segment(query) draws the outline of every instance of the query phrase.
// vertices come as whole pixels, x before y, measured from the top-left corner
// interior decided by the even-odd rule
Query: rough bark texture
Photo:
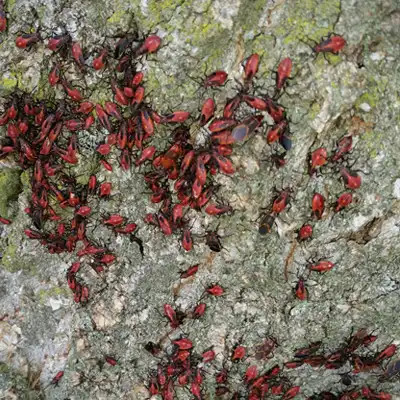
[[[294,348],[319,340],[330,350],[350,335],[352,329],[364,327],[379,334],[373,350],[400,340],[400,253],[399,240],[400,184],[399,152],[400,12],[398,1],[322,0],[236,0],[229,2],[220,0],[68,1],[13,0],[7,3],[9,30],[1,35],[0,88],[5,97],[16,85],[30,92],[36,85],[43,98],[47,95],[48,54],[41,45],[27,54],[14,46],[16,32],[35,26],[49,32],[63,25],[88,50],[98,49],[104,37],[122,32],[136,24],[142,32],[158,32],[166,45],[146,62],[146,87],[152,102],[161,112],[182,109],[196,113],[204,97],[188,74],[198,80],[218,68],[227,71],[231,79],[227,87],[214,94],[221,105],[231,93],[242,73],[240,62],[255,51],[262,56],[258,84],[268,86],[274,83],[270,73],[284,56],[293,57],[295,78],[280,101],[286,106],[292,123],[293,145],[286,168],[276,170],[267,160],[271,153],[263,132],[235,150],[232,158],[238,172],[231,178],[219,175],[220,195],[236,209],[234,215],[217,219],[202,215],[196,217],[192,231],[197,234],[193,251],[184,253],[175,237],[166,237],[142,223],[144,214],[157,210],[150,202],[139,170],[99,175],[112,181],[117,195],[108,203],[109,210],[116,210],[139,224],[146,254],[142,261],[137,244],[111,237],[112,246],[119,258],[101,279],[93,275],[86,275],[93,297],[85,308],[73,303],[64,275],[72,260],[67,256],[51,255],[22,235],[28,221],[25,212],[28,176],[3,160],[0,176],[0,216],[13,217],[13,225],[0,227],[1,275],[1,314],[9,315],[0,322],[0,390],[11,398],[77,399],[148,399],[145,387],[148,371],[158,362],[142,348],[146,342],[167,338],[169,328],[161,315],[163,303],[175,304],[185,310],[193,308],[208,284],[218,282],[227,290],[224,296],[207,300],[208,308],[203,319],[185,324],[183,329],[200,352],[212,346],[218,355],[215,367],[222,365],[225,347],[232,348],[239,340],[250,349],[260,343],[262,335],[273,335],[280,345],[266,366],[291,360]],[[310,216],[310,200],[314,192],[321,192],[332,204],[345,187],[334,169],[311,177],[307,174],[307,154],[321,145],[333,150],[337,139],[351,132],[356,144],[350,160],[363,179],[361,188],[355,193],[356,203],[342,213],[334,214],[331,208],[314,226],[314,239],[294,248],[296,232]],[[287,373],[306,396],[325,390],[344,391],[337,372],[306,367]],[[259,236],[256,219],[274,196],[274,188],[293,188],[290,204],[268,236]],[[309,276],[309,301],[301,302],[292,295],[297,275],[303,274],[309,259],[327,258],[337,264],[330,273]],[[339,56],[316,57],[305,43],[334,31],[343,35],[349,43]],[[213,254],[200,236],[218,225],[225,250]],[[195,278],[179,282],[178,271],[199,263],[201,268]],[[381,383],[380,388],[400,397],[399,381]],[[118,367],[98,365],[107,353],[119,359]],[[356,383],[376,385],[377,376],[359,374]],[[46,387],[59,369],[66,373],[58,386]],[[214,398],[210,374],[206,398]],[[178,399],[192,398],[187,391],[177,391]],[[283,270],[288,260],[289,279],[286,283]],[[238,366],[236,376],[242,376],[245,367]]]

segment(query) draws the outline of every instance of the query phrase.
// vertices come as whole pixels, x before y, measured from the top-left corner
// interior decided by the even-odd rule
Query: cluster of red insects
[[[396,344],[391,344],[384,349],[369,355],[361,355],[356,352],[361,346],[364,349],[376,341],[377,336],[369,333],[365,328],[361,328],[353,335],[337,350],[326,355],[322,354],[317,354],[321,348],[322,342],[311,343],[308,347],[297,349],[294,354],[296,360],[285,363],[285,367],[290,369],[300,367],[306,364],[314,368],[323,367],[327,369],[338,369],[344,367],[349,361],[352,366],[351,374],[355,375],[379,369],[385,369],[383,364],[395,354],[397,349]],[[354,390],[341,395],[343,399],[356,399],[360,397],[371,399],[389,400],[391,396],[384,392],[376,393],[364,386],[361,390]],[[329,392],[324,392],[320,394],[312,397],[312,399],[335,399],[338,397]],[[342,376],[342,383],[346,385],[352,385],[352,377],[349,373]]]
[[[146,215],[145,222],[158,227],[166,235],[180,232],[183,250],[190,251],[194,245],[188,219],[184,218],[188,208],[216,216],[233,213],[231,206],[209,201],[218,189],[212,178],[218,172],[229,175],[236,172],[230,157],[234,143],[248,140],[264,122],[265,111],[274,122],[266,134],[267,144],[279,143],[284,151],[274,153],[272,157],[277,167],[285,166],[285,155],[292,145],[286,109],[277,101],[293,71],[291,58],[282,59],[277,69],[274,94],[254,95],[253,79],[258,72],[259,55],[254,54],[245,60],[243,81],[237,94],[226,102],[221,116],[216,117],[216,105],[212,97],[205,99],[199,118],[192,119],[187,111],[176,111],[162,117],[145,102],[144,74],[136,68],[138,58],[157,51],[162,39],[154,35],[140,40],[137,34],[120,38],[113,51],[105,47],[92,62],[93,71],[102,71],[115,64],[114,77],[110,80],[114,101],[95,105],[66,79],[63,69],[70,55],[82,74],[89,68],[80,45],[67,33],[50,37],[46,46],[60,58],[52,67],[48,79],[50,86],[61,85],[67,97],[54,106],[44,102],[35,102],[27,95],[15,92],[0,121],[0,126],[7,126],[7,135],[0,147],[0,159],[13,153],[20,167],[32,170],[30,204],[26,211],[36,229],[25,229],[26,236],[40,242],[51,253],[74,252],[80,241],[77,257],[87,257],[92,268],[99,274],[117,258],[103,245],[99,245],[87,236],[86,230],[92,211],[91,198],[106,199],[110,197],[113,185],[109,182],[98,183],[96,175],[91,174],[86,184],[78,183],[76,177],[66,172],[65,166],[78,164],[78,131],[87,131],[97,123],[109,133],[96,149],[100,163],[108,172],[114,169],[107,158],[115,147],[120,152],[119,163],[122,169],[129,170],[133,156],[135,166],[152,164],[143,177],[152,193],[151,203],[162,203],[159,212]],[[145,347],[154,355],[164,357],[149,380],[149,394],[159,394],[165,399],[174,399],[174,385],[190,386],[190,392],[197,399],[201,399],[205,365],[212,363],[216,355],[211,348],[197,355],[189,338],[172,339],[171,351],[163,351],[160,345],[150,342]],[[288,369],[304,364],[337,368],[352,359],[354,373],[374,369],[396,352],[394,344],[371,358],[353,354],[359,346],[371,343],[376,339],[362,330],[352,337],[347,346],[327,357],[313,354],[320,348],[316,343],[295,353],[296,361],[285,364]],[[232,400],[242,396],[254,400],[276,395],[286,400],[297,395],[301,387],[291,385],[278,365],[261,374],[256,365],[247,367],[243,380],[244,390],[233,393]],[[334,154],[329,158],[325,147],[314,150],[310,156],[310,174],[330,163],[334,164],[352,149],[352,137],[346,136],[340,140]],[[134,235],[137,225],[118,214],[103,217],[102,223],[116,234],[128,235],[138,244],[143,255],[142,241]],[[284,189],[274,201],[269,212],[262,215],[259,232],[264,235],[271,230],[276,217],[287,207],[290,191]],[[173,330],[178,328],[186,318],[198,319],[206,312],[206,303],[200,302],[191,313],[184,313],[165,303],[163,312]],[[89,288],[76,279],[82,262],[77,260],[67,271],[67,281],[77,303],[89,300]],[[172,131],[170,147],[162,151],[148,144],[158,124],[180,124]],[[338,53],[346,43],[342,37],[333,35],[312,48],[317,53]],[[231,393],[228,383],[229,371],[224,368],[215,373],[216,397]],[[225,71],[216,71],[204,79],[202,85],[205,90],[223,86],[229,77]],[[17,48],[28,49],[43,41],[40,32],[20,35],[15,41]],[[354,190],[360,187],[362,178],[342,166],[340,173],[348,189]],[[277,342],[268,337],[256,350],[255,359],[260,360],[269,358]],[[317,219],[323,218],[325,198],[317,192],[312,199],[312,215]],[[212,251],[221,252],[222,246],[217,231],[207,231],[206,242]],[[190,128],[185,122],[195,123],[205,137],[205,145],[193,142]],[[339,197],[334,207],[336,213],[352,203],[352,192],[346,192]],[[244,361],[247,349],[239,344],[232,349],[231,362]],[[375,392],[364,386],[360,396],[369,399],[389,399],[390,395]],[[310,271],[327,272],[335,266],[327,260],[310,266]],[[304,278],[296,284],[295,294],[301,301],[308,298]],[[297,234],[299,242],[312,237],[312,226],[306,223]],[[218,285],[210,285],[204,295],[222,296],[225,290]],[[5,31],[7,24],[2,0],[0,3],[0,32]],[[193,266],[180,274],[182,279],[195,275],[199,266]],[[356,392],[341,396],[320,398],[356,399],[360,393]],[[114,367],[118,360],[106,355],[105,361]],[[61,370],[51,382],[56,385],[64,374]],[[10,220],[0,216],[0,223],[11,224]],[[65,216],[67,207],[72,211],[69,221]],[[47,221],[52,221],[53,231],[49,230]]]
[[[214,375],[215,379],[215,397],[223,396],[232,392],[231,384],[234,380],[230,375],[230,371],[225,367],[217,370],[213,363],[217,355],[212,347],[205,350],[200,354],[195,353],[192,342],[188,337],[180,335],[178,339],[173,340],[168,344],[149,342],[145,345],[145,349],[160,360],[155,370],[151,370],[148,385],[150,395],[161,395],[163,399],[173,400],[176,387],[189,390],[195,399],[199,400],[203,398],[204,387],[203,383],[206,376]],[[289,379],[283,375],[280,367],[276,365],[265,373],[259,373],[256,365],[251,365],[246,370],[242,382],[232,394],[232,399],[238,399],[246,392],[246,398],[254,400],[267,397],[267,395],[279,396],[283,399],[287,400],[292,398],[300,391],[300,387],[291,385]],[[202,302],[204,296],[220,297],[224,294],[224,290],[219,284],[212,284],[206,288],[198,304],[193,311],[187,312],[176,310],[169,304],[164,304],[164,315],[168,320],[173,332],[184,323],[184,319],[197,319],[203,316],[206,310],[206,303]],[[272,353],[277,344],[275,339],[268,337],[255,351],[255,358],[260,361],[273,357]],[[238,344],[230,350],[229,363],[232,365],[240,362],[244,362],[248,355],[248,348]],[[199,265],[195,265],[180,273],[180,279],[186,279],[192,277],[198,272]]]

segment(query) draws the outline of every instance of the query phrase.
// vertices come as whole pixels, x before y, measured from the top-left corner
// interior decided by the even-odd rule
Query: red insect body
[[[393,345],[390,345],[382,351],[375,357],[375,361],[378,362],[390,358],[395,354],[397,350],[397,346],[395,344],[391,344]]]
[[[116,257],[114,255],[110,254],[106,254],[102,256],[98,261],[105,264],[109,264],[115,261]]]
[[[206,363],[210,362],[214,360],[216,355],[214,350],[208,350],[202,354],[202,359],[204,363]]]
[[[288,78],[290,78],[292,67],[292,60],[289,58],[284,58],[280,63],[277,70],[276,79],[276,88],[279,92],[284,86]]]
[[[91,207],[87,206],[82,206],[76,211],[76,215],[82,216],[83,217],[87,217],[91,212]]]
[[[320,194],[319,193],[315,193],[313,196],[312,201],[312,210],[313,214],[317,219],[321,219],[322,216],[324,211],[325,201],[324,197]]]
[[[78,89],[74,89],[68,86],[68,84],[66,80],[64,78],[61,82],[65,91],[70,98],[74,101],[80,102],[83,98],[81,94]]]
[[[293,398],[298,394],[300,390],[300,386],[295,386],[287,390],[285,394],[283,395],[282,400],[288,400]]]
[[[278,214],[282,212],[286,207],[288,203],[289,196],[289,192],[284,190],[284,191],[281,192],[278,197],[274,200],[272,208],[272,212]]]
[[[213,99],[212,98],[208,98],[204,103],[201,112],[200,123],[199,121],[200,126],[204,126],[214,115],[215,109],[215,103]]]
[[[136,87],[142,82],[144,75],[144,73],[142,72],[138,72],[133,76],[131,84],[132,87]]]
[[[325,53],[329,52],[334,54],[338,54],[339,51],[343,49],[346,44],[346,40],[342,37],[337,35],[334,35],[323,41],[317,45],[313,48],[314,52],[319,53]]]
[[[40,41],[41,39],[40,35],[37,33],[33,33],[31,34],[24,34],[18,37],[17,37],[15,42],[17,47],[23,49],[29,48],[34,44]]]
[[[173,381],[171,378],[165,386],[164,384],[164,387],[162,397],[163,400],[173,400],[174,396],[174,390]]]
[[[308,300],[308,289],[306,288],[305,281],[303,278],[299,278],[298,282],[297,282],[295,287],[294,290],[295,295],[299,300],[303,301]]]
[[[167,218],[161,213],[159,213],[158,216],[158,222],[161,229],[164,234],[167,235],[167,236],[172,234],[172,229],[170,224]]]
[[[132,105],[137,104],[141,104],[143,100],[145,92],[145,89],[141,86],[140,86],[136,89],[134,97],[132,100]]]
[[[361,178],[359,175],[350,173],[346,168],[341,168],[340,173],[345,183],[347,188],[355,190],[359,188],[361,185]]]
[[[258,97],[248,95],[244,95],[242,98],[243,101],[252,108],[262,111],[263,111],[267,110],[267,105],[266,101]]]
[[[233,361],[237,361],[241,360],[245,357],[246,353],[246,348],[243,346],[236,346],[231,357],[232,362]]]
[[[177,317],[176,312],[172,307],[172,306],[168,304],[164,304],[164,314],[169,320],[171,324],[171,328],[173,324],[175,328],[176,327],[180,325],[179,324]]]
[[[183,175],[190,166],[194,158],[195,153],[194,150],[189,150],[191,151],[187,152],[182,161],[180,169],[180,174]]]
[[[53,378],[51,382],[51,384],[57,385],[62,377],[63,377],[64,373],[64,371],[59,371]]]
[[[137,228],[137,224],[133,223],[130,223],[125,226],[120,228],[113,229],[116,233],[125,234],[129,234],[133,233],[136,229]]]
[[[258,71],[259,61],[260,58],[258,54],[254,53],[247,59],[244,68],[244,77],[246,81],[251,81]]]
[[[213,285],[209,287],[208,287],[206,291],[211,295],[217,297],[222,296],[224,293],[224,289],[219,285]]]
[[[152,119],[147,111],[141,111],[141,120],[143,129],[148,136],[152,135],[154,132],[154,124]]]
[[[311,238],[313,233],[313,227],[307,223],[300,228],[298,235],[298,239],[299,241],[303,241]]]
[[[335,153],[332,157],[332,161],[337,162],[341,157],[342,159],[343,155],[351,151],[352,147],[352,136],[346,136],[339,140],[338,144],[337,142],[337,147]]]
[[[72,119],[64,122],[64,126],[70,131],[77,131],[82,130],[84,123],[81,121],[73,119]]]
[[[204,303],[199,303],[195,308],[192,315],[193,318],[196,319],[200,318],[205,313],[206,309],[206,304]]]
[[[235,170],[231,161],[223,156],[215,152],[213,152],[213,157],[215,161],[216,161],[221,172],[231,175],[232,174],[236,171]]]
[[[198,180],[201,186],[203,186],[206,182],[207,176],[207,172],[202,158],[200,157],[197,158],[196,169],[196,177]]]
[[[253,366],[249,366],[246,371],[243,379],[246,384],[248,384],[256,378],[258,374],[258,370],[256,365],[251,365]]]
[[[140,158],[135,161],[136,166],[138,166],[145,162],[146,161],[152,159],[156,151],[156,147],[155,146],[151,146],[142,150],[142,152]]]
[[[57,35],[52,38],[49,39],[48,44],[48,48],[53,51],[58,51],[71,41],[71,37],[69,34],[65,34],[63,35]]]
[[[59,81],[61,77],[61,74],[60,69],[58,64],[55,64],[49,74],[48,79],[50,86],[54,87]]]
[[[273,99],[267,96],[265,96],[264,100],[266,101],[267,105],[267,111],[270,116],[274,120],[275,124],[279,124],[280,122],[284,120],[285,114],[285,109],[274,101]],[[288,123],[285,120],[286,124]]]
[[[181,339],[172,341],[172,343],[178,346],[179,350],[188,350],[192,348],[193,347],[193,343],[188,339],[187,338],[183,338]]]
[[[110,356],[104,356],[106,362],[111,365],[113,366],[117,365],[118,361],[114,358]]]
[[[228,76],[228,75],[225,71],[219,70],[214,72],[205,78],[203,85],[206,88],[210,87],[214,87],[224,85]]]
[[[234,212],[231,206],[227,206],[214,204],[210,204],[205,208],[205,212],[210,215],[220,215],[230,213]]]
[[[232,127],[237,124],[236,120],[232,119],[217,119],[219,120],[215,120],[209,125],[208,129],[213,133],[223,131]]]
[[[325,272],[329,271],[333,268],[335,264],[329,261],[323,260],[325,261],[319,261],[318,264],[309,266],[310,270],[320,272]]]
[[[191,232],[189,229],[185,229],[183,232],[182,237],[182,248],[183,246],[184,250],[189,251],[192,249],[193,245],[193,241],[191,236]]]
[[[228,371],[225,369],[222,370],[216,374],[216,383],[219,384],[225,384],[227,382],[228,376]]]
[[[311,159],[310,172],[314,171],[316,167],[320,167],[326,164],[327,162],[327,150],[324,148],[319,148],[315,150],[314,150],[311,155]]]
[[[94,69],[97,70],[101,70],[105,65],[105,59],[108,53],[107,49],[103,49],[98,57],[94,59],[92,64]]]
[[[193,381],[191,384],[190,391],[196,399],[201,400],[201,390],[200,386],[197,382]]]
[[[100,189],[99,196],[101,197],[105,197],[110,195],[112,187],[112,183],[108,182],[107,182],[100,184]]]
[[[198,199],[201,194],[203,187],[203,185],[201,185],[200,181],[196,178],[194,182],[193,181],[192,190],[192,195],[194,199]]]
[[[99,120],[102,126],[110,132],[112,131],[112,129],[108,116],[100,104],[97,104],[96,107],[96,113]]]
[[[5,224],[3,225],[7,225],[11,224],[12,221],[5,218],[0,217],[0,223]]]
[[[186,121],[189,118],[190,114],[189,112],[183,111],[175,111],[175,112],[165,116],[161,117],[161,119],[160,123],[164,124],[165,123],[182,123]]]
[[[302,361],[291,361],[293,362],[288,362],[284,364],[285,367],[290,369],[294,369],[299,367],[303,365],[305,363]]]
[[[338,212],[352,203],[353,199],[352,193],[342,193],[344,194],[340,195],[336,203],[335,210],[335,212]]]
[[[161,44],[161,39],[159,36],[153,35],[146,38],[142,46],[137,50],[136,54],[137,56],[149,53],[153,53],[157,51],[159,48]]]
[[[233,117],[234,113],[237,109],[239,106],[241,101],[241,97],[240,95],[236,95],[236,96],[228,100],[224,108],[223,114],[223,118],[227,119],[231,119]]]
[[[75,42],[72,43],[71,52],[73,57],[75,61],[82,70],[84,67],[85,60],[84,59],[81,47],[80,47],[79,43]]]
[[[111,148],[109,144],[101,144],[97,147],[96,151],[100,154],[104,156],[109,154],[111,150]]]
[[[180,278],[183,279],[185,279],[196,274],[198,271],[198,269],[199,265],[197,264],[190,267],[186,270],[181,272],[180,274]]]
[[[116,104],[112,102],[105,102],[105,103],[104,107],[107,114],[119,120],[121,120],[122,119],[121,114],[117,105],[118,104]]]
[[[124,222],[125,218],[117,214],[113,214],[115,215],[111,215],[108,219],[103,220],[103,224],[108,225],[117,226],[121,225]]]
[[[281,138],[284,134],[288,126],[288,124],[286,120],[282,120],[282,121],[275,125],[268,131],[266,139],[267,139],[267,143],[269,144],[273,143]]]
[[[5,13],[3,9],[0,9],[0,32],[4,32],[7,28],[7,21]]]

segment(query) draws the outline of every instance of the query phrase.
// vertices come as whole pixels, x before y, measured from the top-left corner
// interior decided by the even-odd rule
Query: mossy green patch
[[[69,293],[65,288],[55,287],[53,287],[49,289],[43,289],[39,290],[38,295],[40,304],[44,304],[47,300],[47,298],[60,296],[67,297]]]
[[[18,84],[18,80],[12,73],[11,77],[3,76],[1,80],[0,81],[0,86],[2,86],[7,89],[11,89],[16,87]]]
[[[17,200],[18,195],[22,190],[22,185],[20,179],[21,170],[12,169],[3,169],[0,173],[0,216],[7,218],[8,212],[8,208],[9,202]]]
[[[356,108],[359,109],[359,106],[364,103],[370,104],[368,105],[372,108],[374,108],[375,107],[379,98],[376,93],[365,93],[359,97],[356,101]]]
[[[11,12],[14,8],[16,3],[16,0],[8,0],[7,3],[7,11]]]
[[[311,107],[309,111],[309,114],[311,119],[315,119],[319,113],[321,109],[320,105],[318,103],[314,102]]]
[[[331,0],[296,0],[286,4],[288,17],[285,22],[281,23],[274,33],[277,36],[285,36],[284,44],[289,44],[293,42],[297,42],[299,38],[303,38],[306,42],[308,38],[319,41],[321,37],[325,36],[332,31],[334,23],[340,10],[340,0],[333,1]],[[326,24],[321,24],[321,22],[326,21]]]
[[[121,9],[117,9],[110,18],[107,19],[107,24],[114,24],[119,23],[122,19],[127,13],[126,11]]]

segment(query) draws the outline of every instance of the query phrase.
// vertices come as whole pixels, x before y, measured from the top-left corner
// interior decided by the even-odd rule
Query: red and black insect
[[[276,73],[276,94],[278,94],[280,90],[282,90],[290,77],[292,69],[292,60],[288,57],[287,57],[280,62]]]
[[[346,41],[342,36],[338,35],[337,35],[332,34],[328,35],[327,39],[322,40],[321,42],[314,46],[313,51],[318,54],[319,53],[328,53],[337,54],[343,49],[346,44]]]
[[[219,70],[217,70],[211,74],[206,77],[203,83],[204,88],[212,87],[216,87],[224,85],[227,79],[228,75],[225,71]]]

